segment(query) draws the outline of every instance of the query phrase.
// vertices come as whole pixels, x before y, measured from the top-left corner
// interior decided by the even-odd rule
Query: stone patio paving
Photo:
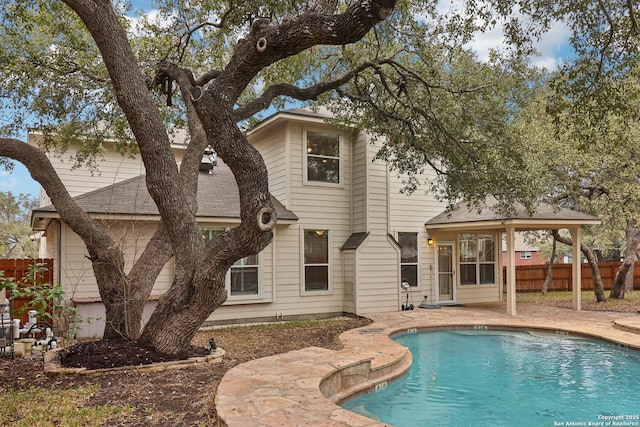
[[[528,328],[567,332],[604,339],[640,350],[640,315],[627,313],[576,311],[564,308],[518,304],[518,316],[507,316],[504,302],[435,309],[420,309],[367,315],[375,321],[371,325],[343,333],[340,338],[344,345],[343,349],[336,351],[313,347],[260,359],[236,366],[225,375],[217,389],[216,406],[219,415],[230,427],[333,426],[382,426],[387,425],[343,409],[336,404],[353,395],[369,391],[378,384],[395,379],[407,371],[411,363],[411,353],[388,337],[394,333],[414,329],[460,326],[484,326],[512,328]]]

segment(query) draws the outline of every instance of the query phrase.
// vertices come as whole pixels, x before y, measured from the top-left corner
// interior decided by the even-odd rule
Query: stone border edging
[[[226,373],[218,387],[215,404],[218,416],[230,426],[262,426],[266,427],[322,425],[341,426],[379,427],[388,425],[337,406],[344,400],[370,391],[380,384],[393,381],[407,373],[413,359],[407,348],[393,341],[385,328],[373,331],[369,325],[358,329],[346,331],[339,338],[346,346],[339,351],[316,347],[310,347],[247,362],[233,368]]]
[[[479,305],[475,307],[455,308],[436,312],[395,312],[370,315],[374,324],[345,332],[339,336],[345,347],[336,351],[313,347],[258,359],[236,366],[227,372],[219,384],[215,402],[218,416],[231,427],[268,427],[320,425],[335,427],[376,427],[388,425],[344,409],[337,405],[346,399],[371,390],[378,384],[398,378],[405,372],[402,361],[411,361],[410,352],[389,338],[397,333],[446,328],[526,329],[569,334],[599,339],[640,351],[640,335],[616,329],[614,314],[572,312],[557,308],[532,307],[513,317],[491,310],[492,305]],[[381,372],[377,378],[372,372]]]
[[[127,366],[112,368],[95,369],[77,368],[68,368],[60,366],[60,352],[64,350],[63,348],[51,349],[44,354],[44,370],[47,375],[52,376],[67,374],[84,375],[90,375],[108,372],[125,371],[159,372],[171,369],[183,369],[199,363],[216,364],[221,362],[225,354],[224,350],[219,348],[207,356],[193,357],[187,359],[162,362],[158,362],[146,365]]]
[[[614,327],[621,330],[638,334],[640,334],[640,318],[636,317],[630,317],[628,318],[618,319],[614,321]]]

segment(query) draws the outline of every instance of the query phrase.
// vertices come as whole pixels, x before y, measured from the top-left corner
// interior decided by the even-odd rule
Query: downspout
[[[57,285],[62,285],[61,280],[62,275],[61,272],[62,258],[61,260],[62,252],[61,248],[62,244],[62,222],[58,219],[54,218],[53,220],[58,224],[58,232],[56,248],[56,253],[58,264],[56,273],[57,279]]]
[[[397,302],[396,307],[400,307],[402,303],[401,300],[402,298],[401,287],[399,286],[402,279],[401,275],[400,262],[400,258],[401,254],[399,250],[398,245],[395,234],[392,233],[391,226],[391,222],[390,218],[391,216],[390,195],[391,191],[390,178],[390,172],[388,162],[385,162],[385,170],[386,200],[386,208],[387,236],[387,240],[390,240],[391,235],[393,239],[392,245],[396,251],[397,255],[396,264],[398,267],[398,272],[395,286],[397,290]]]
[[[357,133],[353,131],[349,134],[350,148],[350,163],[349,170],[351,175],[350,180],[351,184],[349,197],[350,201],[350,236],[354,231],[354,218],[355,214],[354,197],[354,183],[355,149],[354,145],[355,145],[354,141],[357,142]],[[346,272],[345,251],[341,249],[341,258],[342,278],[341,278],[343,290],[342,301],[343,309],[343,313],[347,313],[347,307],[346,298],[347,294],[346,283]],[[356,288],[355,273],[352,285],[352,292],[354,300],[353,308],[354,314],[357,314],[357,306],[355,302]]]

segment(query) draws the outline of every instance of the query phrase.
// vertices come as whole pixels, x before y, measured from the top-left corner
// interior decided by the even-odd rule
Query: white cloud
[[[20,184],[20,180],[14,175],[7,171],[0,171],[0,190],[5,191],[11,191],[15,192],[18,188]]]
[[[555,21],[551,26],[549,30],[541,36],[540,40],[534,42],[534,46],[539,54],[531,58],[532,64],[538,67],[544,67],[549,70],[553,70],[563,63],[566,58],[571,55],[571,50],[569,44],[570,30],[564,23]],[[477,34],[474,39],[468,46],[476,52],[480,60],[487,60],[491,49],[503,51],[507,48],[507,44],[503,35],[504,27],[503,22],[498,22],[495,27],[484,33]],[[442,0],[438,2],[437,9],[440,14],[445,14],[459,13],[463,6],[463,0]],[[523,21],[528,18],[522,17]]]
[[[571,34],[571,29],[565,24],[561,22],[555,22],[550,28],[535,45],[536,49],[541,53],[538,57],[534,58],[534,65],[547,68],[549,70],[553,70],[563,63],[572,54],[569,42]]]
[[[5,170],[0,170],[0,190],[5,192],[10,191],[15,194],[21,193],[30,194],[37,197],[40,193],[40,184],[33,180],[28,171],[22,164],[16,162],[14,165],[13,171],[9,172]]]

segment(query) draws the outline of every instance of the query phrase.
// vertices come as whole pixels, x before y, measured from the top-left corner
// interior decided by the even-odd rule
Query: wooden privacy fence
[[[540,292],[548,270],[548,265],[527,265],[525,266],[516,266],[516,292]],[[553,278],[548,289],[550,291],[572,291],[572,264],[553,264]],[[598,266],[605,290],[611,289],[616,273],[622,263],[618,261],[610,262],[599,262]],[[581,263],[581,287],[583,291],[594,290],[592,271],[587,263]],[[634,289],[640,289],[640,261],[636,261],[634,267]],[[506,285],[506,267],[503,267],[503,285]]]
[[[32,263],[43,263],[47,270],[43,272],[40,279],[41,283],[53,283],[54,274],[53,267],[53,259],[0,259],[0,271],[3,271],[3,277],[13,277],[16,283],[20,283],[23,277],[28,274],[29,268]],[[31,299],[23,298],[15,298],[13,304],[14,316],[21,319],[21,325],[24,325],[28,320],[28,314],[25,310],[24,314],[18,315],[20,308],[29,303]],[[7,289],[0,291],[0,298],[8,298]]]

